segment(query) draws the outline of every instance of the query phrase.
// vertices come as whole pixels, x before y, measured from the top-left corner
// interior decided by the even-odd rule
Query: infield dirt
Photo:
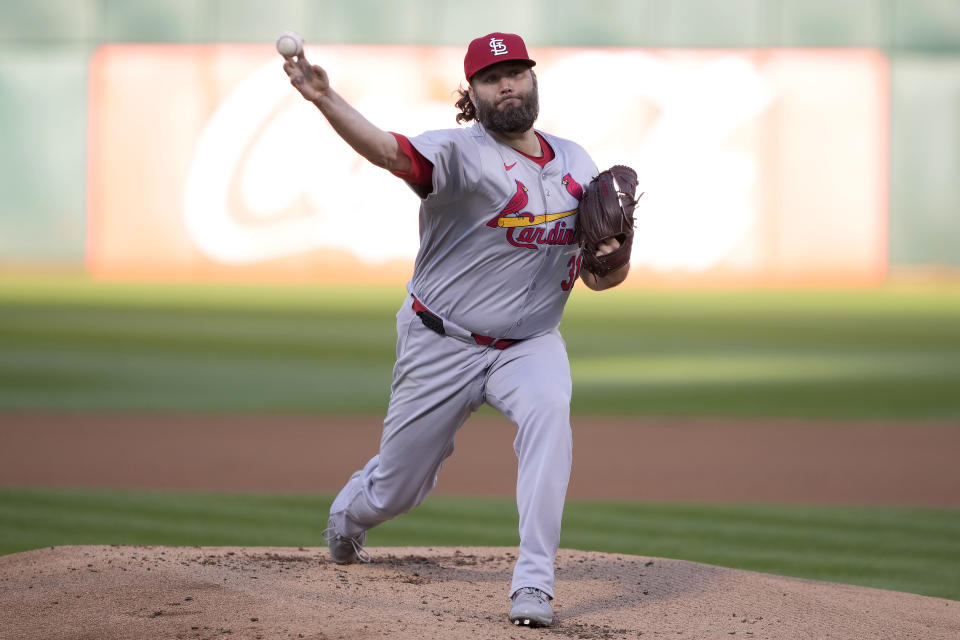
[[[495,640],[538,638],[608,639],[658,637],[682,639],[739,638],[778,640],[897,638],[954,639],[960,636],[960,602],[916,595],[782,577],[674,560],[561,550],[557,557],[558,573],[555,626],[548,629],[515,628],[507,620],[507,588],[516,550],[500,548],[373,548],[373,564],[338,567],[325,558],[326,549],[239,548],[77,547],[31,551],[0,558],[0,626],[3,636],[22,640],[160,638],[204,639],[231,638],[255,640],[281,638],[321,640],[371,638],[423,639],[476,638]]]

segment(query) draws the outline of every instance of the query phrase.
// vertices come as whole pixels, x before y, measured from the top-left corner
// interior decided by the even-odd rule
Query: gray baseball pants
[[[484,401],[518,425],[514,448],[518,461],[516,500],[519,514],[520,548],[509,594],[523,587],[536,587],[554,597],[554,561],[559,542],[563,507],[572,463],[572,436],[569,417],[571,379],[565,344],[558,331],[522,341],[502,350],[479,344],[449,329],[444,337],[426,327],[412,310],[410,297],[397,314],[397,360],[394,368],[390,402],[378,454],[351,478],[332,503],[331,512],[334,526],[340,535],[353,536],[417,507],[434,487],[443,461],[453,453],[455,432]]]

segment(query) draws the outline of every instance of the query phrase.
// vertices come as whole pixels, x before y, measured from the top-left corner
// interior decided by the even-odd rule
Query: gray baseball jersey
[[[330,511],[332,527],[341,535],[353,537],[420,504],[435,485],[442,463],[453,452],[455,434],[471,413],[486,402],[519,426],[514,446],[518,460],[517,495],[521,544],[509,593],[532,586],[554,597],[554,557],[559,544],[563,505],[572,462],[572,436],[569,418],[571,383],[568,358],[558,327],[566,300],[580,270],[580,251],[574,236],[581,187],[599,173],[584,149],[571,142],[541,133],[556,155],[545,167],[491,137],[479,123],[469,128],[433,131],[409,140],[433,166],[432,191],[420,204],[421,246],[408,288],[411,294],[397,314],[397,358],[390,400],[378,454],[353,475],[335,499]],[[420,304],[437,316],[431,320],[417,313]]]
[[[559,326],[563,309],[579,271],[579,249],[575,238],[576,212],[582,189],[598,172],[595,164],[578,144],[540,132],[553,149],[556,157],[543,168],[519,152],[493,139],[479,123],[468,128],[433,131],[409,139],[415,148],[434,165],[432,192],[423,200],[420,210],[420,248],[409,290],[433,312],[479,334],[500,338],[527,338],[545,333]]]

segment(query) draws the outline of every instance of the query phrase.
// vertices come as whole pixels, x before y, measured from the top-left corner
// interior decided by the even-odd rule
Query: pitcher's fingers
[[[283,68],[285,72],[288,76],[291,76],[296,68],[296,66],[292,59],[286,58],[284,63]]]
[[[296,58],[295,64],[305,73],[311,70],[312,65],[308,61],[304,53],[300,52],[302,53]]]

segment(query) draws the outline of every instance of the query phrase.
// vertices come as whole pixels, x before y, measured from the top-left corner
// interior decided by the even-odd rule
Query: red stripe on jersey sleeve
[[[398,142],[400,149],[411,161],[411,168],[408,172],[392,171],[393,174],[411,184],[423,187],[432,187],[432,179],[433,165],[423,155],[418,152],[404,135],[393,132],[390,132]]]

